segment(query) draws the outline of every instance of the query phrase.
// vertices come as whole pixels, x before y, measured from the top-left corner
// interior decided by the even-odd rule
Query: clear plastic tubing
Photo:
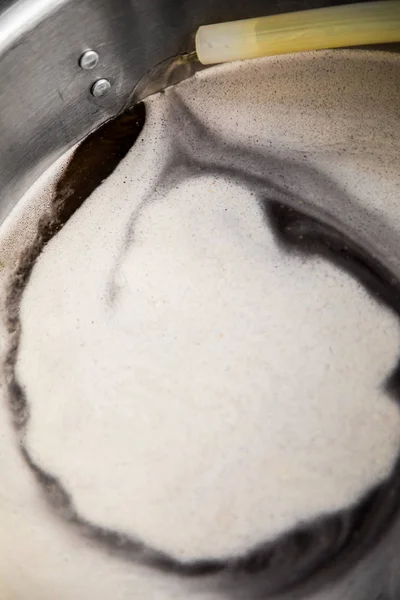
[[[201,64],[211,64],[274,55],[322,49],[400,42],[400,0],[380,0],[378,1],[317,9],[204,26],[199,28],[196,35],[196,52]]]

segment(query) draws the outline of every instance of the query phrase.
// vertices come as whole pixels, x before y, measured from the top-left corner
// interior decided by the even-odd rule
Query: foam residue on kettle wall
[[[236,597],[229,578],[236,578],[239,597],[273,588],[355,549],[351,528],[357,523],[360,549],[367,551],[376,541],[365,518],[372,505],[382,530],[389,525],[398,495],[396,463],[400,439],[400,420],[395,387],[400,344],[397,278],[400,273],[398,205],[398,111],[400,59],[393,55],[342,52],[264,60],[216,68],[148,100],[146,125],[126,157],[116,157],[114,172],[107,167],[107,150],[95,169],[107,177],[101,186],[78,194],[82,205],[58,223],[47,239],[35,237],[35,226],[18,244],[28,247],[6,300],[8,335],[8,390],[24,458],[50,503],[54,523],[37,501],[35,507],[52,536],[59,523],[68,523],[76,543],[87,538],[119,556],[176,572],[196,595],[207,589],[184,579],[190,573],[209,572],[229,597]],[[44,210],[56,211],[71,198],[64,173]],[[113,593],[115,598],[133,597],[141,576],[137,570],[127,589]],[[85,546],[87,570],[98,564],[95,549]],[[390,493],[367,495],[390,476]],[[160,598],[177,597],[169,579]],[[13,219],[36,219],[36,213],[24,213],[23,206]],[[387,571],[371,585],[386,586]],[[23,278],[32,248],[33,269]],[[308,541],[305,547],[296,532],[300,525]],[[143,586],[141,599],[155,592]],[[280,564],[265,560],[281,554]],[[231,573],[217,574],[226,565]]]

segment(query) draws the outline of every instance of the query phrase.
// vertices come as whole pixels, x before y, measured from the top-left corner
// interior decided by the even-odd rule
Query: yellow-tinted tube
[[[381,0],[372,2],[324,8],[205,26],[200,27],[196,35],[196,52],[201,63],[209,64],[281,54],[313,50],[395,42],[400,42],[400,0]]]

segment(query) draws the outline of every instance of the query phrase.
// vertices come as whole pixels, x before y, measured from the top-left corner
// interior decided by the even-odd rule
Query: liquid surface
[[[43,511],[44,528],[74,538],[67,543],[83,544],[90,568],[107,548],[122,571],[137,579],[116,597],[131,597],[133,587],[142,585],[141,597],[175,598],[175,580],[164,580],[158,570],[166,567],[182,578],[176,583],[200,597],[260,597],[270,597],[284,582],[297,584],[320,567],[356,550],[371,551],[378,539],[366,516],[372,509],[377,530],[387,531],[395,511],[400,428],[397,398],[397,367],[399,355],[398,289],[400,225],[397,221],[399,129],[399,60],[397,56],[355,51],[264,60],[213,69],[146,101],[146,107],[133,110],[129,130],[109,125],[108,134],[114,141],[96,165],[88,140],[65,171],[36,186],[3,228],[5,331],[5,367],[10,405],[16,429],[3,444],[23,447],[18,469],[42,495],[31,504],[33,512]],[[216,573],[235,559],[245,562],[243,572],[191,587],[185,577],[190,571]],[[281,563],[254,568],[254,557],[280,555]],[[315,597],[331,600],[342,578]],[[92,171],[107,177],[99,187],[89,184]],[[148,561],[155,571],[142,573],[140,563]],[[297,531],[307,532],[307,545],[302,547]],[[382,586],[395,586],[385,570]],[[356,544],[351,534],[355,526],[360,534]],[[78,590],[64,598],[84,598]],[[58,567],[59,578],[66,577],[66,568]],[[37,597],[43,598],[43,588],[37,584]]]

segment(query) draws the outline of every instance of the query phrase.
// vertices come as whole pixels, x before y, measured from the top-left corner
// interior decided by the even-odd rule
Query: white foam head
[[[400,144],[392,132],[400,127],[393,97],[399,97],[399,57],[361,52],[340,52],[271,59],[210,69],[175,89],[148,99],[146,128],[129,154],[48,244],[36,262],[21,304],[21,339],[15,373],[27,396],[30,412],[23,443],[36,465],[62,482],[81,518],[105,529],[119,531],[183,561],[236,556],[301,524],[354,505],[365,493],[390,475],[400,448],[400,411],[382,385],[399,360],[398,317],[370,295],[349,273],[319,256],[305,258],[282,249],[264,211],[262,196],[268,200],[303,199],[333,222],[340,223],[347,205],[345,232],[380,236],[365,215],[374,215],[393,232],[400,232],[397,211],[399,176],[393,157]],[[38,200],[37,189],[9,222],[10,229],[33,214],[22,210]],[[378,250],[383,256],[393,241],[388,235]],[[400,256],[390,251],[389,267],[398,267]]]

